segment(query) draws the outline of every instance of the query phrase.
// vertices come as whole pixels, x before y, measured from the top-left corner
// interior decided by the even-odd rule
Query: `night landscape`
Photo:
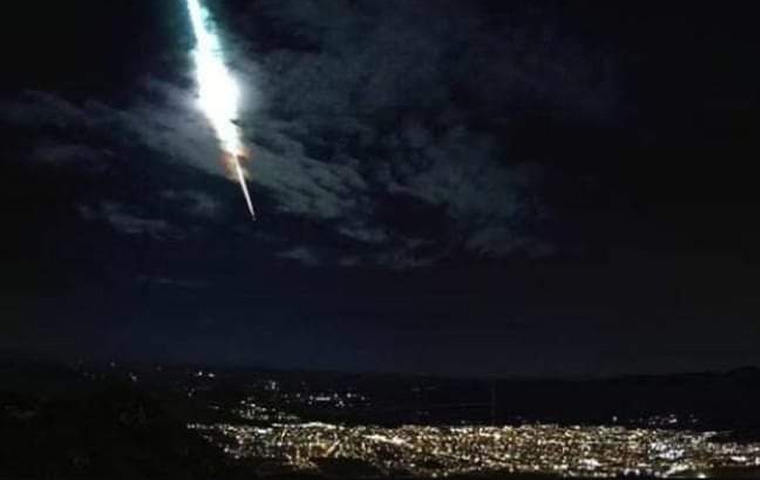
[[[0,479],[351,479],[760,478],[760,198],[755,171],[760,70],[753,59],[759,43],[751,4],[738,2],[609,2],[582,0],[132,0],[61,2],[31,0],[12,7],[1,30],[4,65],[0,83],[0,195],[4,223],[0,249]]]

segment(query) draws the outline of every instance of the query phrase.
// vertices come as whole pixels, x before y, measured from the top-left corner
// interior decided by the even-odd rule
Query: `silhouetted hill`
[[[178,478],[185,479],[235,478],[235,473],[220,452],[207,444],[174,418],[166,408],[148,395],[128,386],[118,386],[97,390],[77,399],[19,394],[3,394],[0,400],[0,478],[121,479],[125,480]]]

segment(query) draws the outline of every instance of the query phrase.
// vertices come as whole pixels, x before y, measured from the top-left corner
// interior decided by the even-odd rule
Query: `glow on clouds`
[[[199,107],[205,114],[212,126],[223,150],[225,160],[229,162],[240,184],[250,214],[255,219],[255,213],[245,179],[245,174],[241,163],[247,156],[239,128],[235,123],[238,116],[238,109],[240,98],[240,90],[235,80],[225,65],[224,54],[219,38],[215,33],[207,10],[203,8],[199,0],[186,0],[196,41],[194,55],[196,67],[196,75],[199,91]]]

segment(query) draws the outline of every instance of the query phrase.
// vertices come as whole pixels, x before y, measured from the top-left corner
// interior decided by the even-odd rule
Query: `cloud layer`
[[[232,25],[225,37],[246,98],[240,122],[254,153],[250,167],[254,198],[262,204],[262,228],[282,258],[310,265],[377,265],[400,268],[440,263],[463,255],[478,258],[501,258],[513,255],[550,256],[559,246],[541,236],[543,225],[551,220],[552,210],[542,196],[545,170],[533,157],[516,157],[510,149],[514,126],[525,110],[536,109],[562,116],[602,120],[616,107],[614,68],[600,52],[587,50],[546,13],[525,8],[498,15],[485,15],[486,2],[405,2],[266,0],[250,3],[245,11],[218,11],[219,21]],[[158,153],[162,159],[216,176],[224,176],[213,134],[196,107],[193,89],[153,77],[144,81],[141,93],[126,106],[115,107],[107,98],[74,103],[52,93],[32,92],[3,105],[2,121],[18,127],[35,128],[45,140],[31,152],[31,158],[57,163],[107,164],[109,155],[140,157],[140,151]],[[159,240],[168,230],[170,219],[132,217],[111,198],[83,210],[91,219],[101,218],[123,233],[145,232]],[[155,195],[194,215],[198,222],[214,220],[223,210],[213,192],[198,184]],[[537,15],[539,20],[521,21],[525,15]]]

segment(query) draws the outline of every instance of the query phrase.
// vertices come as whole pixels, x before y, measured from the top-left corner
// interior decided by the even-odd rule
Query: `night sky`
[[[251,188],[261,221],[251,223],[237,185],[224,177],[218,145],[205,117],[196,109],[189,18],[183,1],[84,0],[73,2],[29,1],[13,8],[0,30],[3,67],[0,79],[0,203],[3,210],[0,240],[0,350],[84,359],[190,362],[273,367],[466,375],[568,376],[723,369],[760,364],[760,192],[756,185],[758,84],[756,17],[748,3],[447,0],[208,0],[245,97],[239,124],[253,153]]]

